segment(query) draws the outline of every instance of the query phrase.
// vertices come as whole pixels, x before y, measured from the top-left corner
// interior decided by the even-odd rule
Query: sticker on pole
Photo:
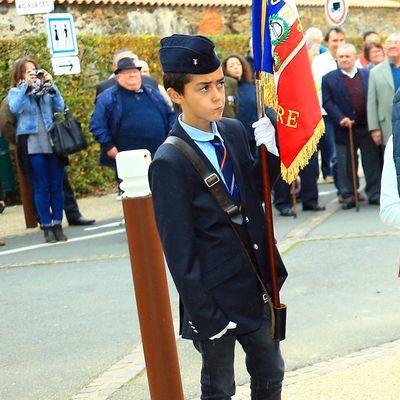
[[[15,4],[17,15],[43,14],[49,13],[54,10],[54,0],[15,0]]]
[[[60,14],[49,14],[45,16],[45,22],[48,39],[48,46],[53,57],[60,56],[76,56],[78,53],[78,49],[74,23],[72,15],[67,13]]]
[[[81,73],[81,69],[79,57],[75,56],[68,57],[52,57],[51,61],[52,63],[52,67],[54,74],[58,76],[65,75],[70,75],[77,74]]]
[[[342,25],[347,17],[348,13],[348,4],[347,0],[325,0],[325,15],[327,20],[330,24],[334,26],[338,26]]]

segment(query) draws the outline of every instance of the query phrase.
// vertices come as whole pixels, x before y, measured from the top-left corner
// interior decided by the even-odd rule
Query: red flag
[[[277,110],[277,125],[281,162],[281,171],[283,179],[290,183],[297,177],[299,172],[307,163],[316,150],[318,142],[325,130],[312,73],[305,41],[294,0],[253,0],[253,42],[255,62],[255,68],[262,71],[262,81],[264,88],[265,105],[273,107]]]

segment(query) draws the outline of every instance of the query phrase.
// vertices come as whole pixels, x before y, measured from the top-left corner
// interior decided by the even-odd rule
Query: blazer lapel
[[[225,127],[224,123],[221,121],[217,122],[218,130],[227,146],[233,165],[234,173],[237,185],[238,184],[241,201],[246,205],[245,193],[248,193],[244,189],[246,185],[246,182],[242,174],[242,169],[240,166],[239,159],[236,148],[234,144],[235,139]]]
[[[192,138],[188,135],[179,123],[178,120],[176,120],[171,130],[170,134],[174,136],[176,136],[182,139],[192,147],[193,149],[197,154],[204,162],[207,166],[210,171],[218,174],[211,162],[208,159],[204,154],[202,150],[196,144]]]
[[[349,94],[344,82],[342,73],[339,69],[337,70],[336,71],[336,75],[335,75],[337,87],[339,94],[339,96],[345,99],[345,100],[348,104],[352,104],[350,99]]]
[[[213,165],[194,141],[185,131],[179,123],[180,122],[176,121],[170,133],[172,136],[176,136],[182,139],[192,147],[193,149],[206,165],[210,172],[219,175],[218,171],[214,167]],[[222,181],[222,185],[229,197],[233,200],[224,183]],[[235,164],[234,165],[235,180],[237,178]],[[226,139],[223,137],[224,141]]]
[[[382,69],[382,74],[393,90],[394,92],[394,85],[393,78],[389,61],[387,60],[383,62]]]

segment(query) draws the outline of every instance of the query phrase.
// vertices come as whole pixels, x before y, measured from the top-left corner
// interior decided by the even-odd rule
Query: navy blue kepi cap
[[[164,72],[169,73],[207,74],[216,70],[220,67],[221,63],[214,50],[215,46],[211,40],[203,36],[185,35],[177,34],[161,39],[161,48],[159,52],[161,64]]]

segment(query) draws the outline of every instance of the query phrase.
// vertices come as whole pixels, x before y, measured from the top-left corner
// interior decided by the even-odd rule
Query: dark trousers
[[[318,163],[317,152],[310,160],[309,164],[304,169],[300,171],[299,175],[301,180],[301,184],[300,197],[303,205],[310,206],[318,204],[318,188],[317,183],[319,171],[318,168]],[[292,203],[290,193],[290,187],[280,176],[274,185],[274,206],[280,211],[292,207]]]
[[[382,168],[380,160],[380,152],[379,147],[375,145],[366,126],[354,126],[353,129],[354,154],[356,166],[356,171],[358,167],[357,150],[360,149],[361,153],[362,164],[366,181],[366,193],[370,201],[379,199],[380,195],[380,184]],[[342,144],[336,143],[336,147],[338,166],[338,175],[339,183],[343,197],[346,202],[354,201],[354,193],[351,164],[350,149],[348,144]]]
[[[201,386],[202,391],[201,400],[230,400],[235,392],[234,363],[234,352],[236,341],[240,343],[246,355],[246,366],[251,378],[250,384],[252,400],[281,400],[282,383],[284,375],[284,362],[280,351],[279,342],[271,340],[270,331],[271,323],[268,309],[268,314],[257,331],[237,336],[222,336],[219,340],[193,341],[195,347],[200,353],[202,357]]]
[[[334,134],[334,127],[328,116],[323,116],[325,127],[325,132],[320,141],[321,161],[321,169],[324,179],[328,176],[332,176],[335,178],[337,171],[336,162],[336,154]]]
[[[72,188],[69,182],[67,173],[65,173],[63,181],[64,197],[64,209],[67,220],[69,222],[78,220],[82,215],[81,214]]]
[[[34,195],[34,201],[36,209],[39,215],[41,226],[51,226],[52,222],[56,224],[61,224],[63,213],[63,204],[64,200],[62,183],[65,167],[59,162],[54,154],[30,154],[29,158],[31,177]]]

